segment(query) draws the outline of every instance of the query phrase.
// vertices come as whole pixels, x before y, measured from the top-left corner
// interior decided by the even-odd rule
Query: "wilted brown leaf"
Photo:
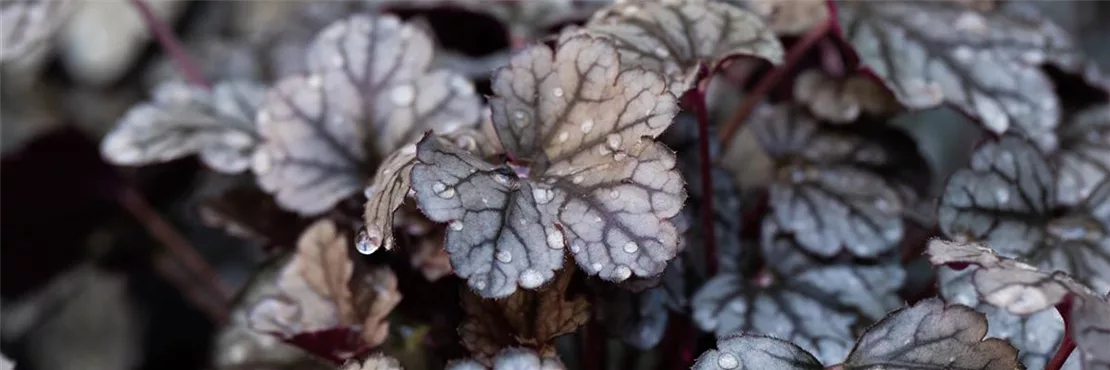
[[[363,340],[371,346],[377,346],[383,343],[388,335],[389,327],[388,316],[400,301],[402,296],[398,290],[396,275],[387,267],[379,267],[370,270],[370,272],[362,276],[361,281],[352,282],[352,288],[355,292],[354,299],[354,307],[359,316],[363,318],[362,325]]]

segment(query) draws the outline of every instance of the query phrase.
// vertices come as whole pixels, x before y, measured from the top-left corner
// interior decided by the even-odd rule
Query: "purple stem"
[[[159,17],[152,10],[145,0],[130,0],[131,4],[138,10],[141,16],[155,38],[165,50],[177,68],[184,76],[189,83],[195,85],[210,88],[210,84],[206,80],[198,67],[192,61],[185,50],[168,25]]]
[[[695,114],[698,122],[699,148],[701,182],[702,202],[700,209],[702,219],[703,241],[705,248],[705,263],[707,275],[712,276],[716,274],[717,268],[717,250],[715,242],[714,219],[712,193],[713,184],[712,175],[712,162],[710,150],[709,121],[705,100],[705,88],[707,84],[703,83],[696,88],[687,92],[684,96],[685,103]]]

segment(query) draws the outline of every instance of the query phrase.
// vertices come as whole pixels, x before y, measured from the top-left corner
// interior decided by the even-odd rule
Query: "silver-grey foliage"
[[[1110,104],[1099,104],[1076,112],[1058,128],[1059,150],[1050,155],[1050,159],[1058,168],[1056,188],[1057,201],[1063,204],[1074,205],[1089,197],[1094,188],[1101,182],[1110,177]]]
[[[662,76],[645,70],[623,68],[610,41],[581,36],[565,39],[555,51],[539,44],[515,54],[508,66],[496,71],[492,84],[495,96],[490,99],[493,125],[511,163],[490,163],[442,141],[426,138],[419,143],[412,178],[417,204],[431,220],[449,223],[446,246],[457,274],[468,280],[469,286],[485,297],[504,297],[521,287],[532,289],[550,280],[562,264],[564,249],[568,249],[585,272],[616,283],[634,276],[646,277],[660,274],[678,251],[678,232],[670,219],[678,214],[686,197],[673,152],[653,139],[669,126],[677,108],[674,96],[667,91]]]
[[[370,192],[370,203],[385,203],[385,207],[371,206],[369,213],[375,215],[367,226],[376,232],[374,249],[391,241],[392,212],[407,193],[405,179],[414,148],[408,145],[430,128],[444,134],[476,125],[479,115],[479,101],[470,82],[460,75],[441,70],[429,71],[434,45],[423,31],[392,16],[354,15],[331,24],[319,32],[306,51],[308,74],[285,77],[272,87],[258,118],[259,131],[266,140],[254,157],[253,169],[262,188],[274,194],[280,205],[303,214],[317,214],[325,211],[341,200],[362,190],[372,183],[380,185]],[[382,187],[392,182],[400,185]]]
[[[206,165],[219,172],[236,173],[249,168],[251,155],[260,141],[253,119],[265,97],[265,87],[254,82],[242,81],[219,82],[211,90],[171,80],[156,87],[151,101],[141,103],[130,109],[114,130],[107,134],[101,145],[101,153],[110,162],[121,165],[143,165],[168,161],[198,153]]]
[[[692,368],[694,370],[762,370],[766,369],[789,370],[823,369],[822,364],[807,351],[790,342],[770,337],[742,333],[722,338],[718,340],[716,349],[712,349],[699,356]]]
[[[446,370],[565,370],[566,368],[557,358],[547,357],[543,357],[531,350],[520,348],[508,348],[500,351],[492,360],[492,366],[488,367],[475,360],[470,359],[452,362],[447,365]]]
[[[70,0],[23,0],[19,1],[0,1],[0,61],[6,61],[18,58],[32,51],[55,34],[72,10],[76,8],[77,2]]]

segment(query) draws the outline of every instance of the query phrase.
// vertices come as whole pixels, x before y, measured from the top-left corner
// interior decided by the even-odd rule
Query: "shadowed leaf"
[[[717,343],[717,348],[708,351],[699,356],[692,367],[693,370],[756,370],[771,369],[790,370],[823,369],[822,364],[807,351],[790,342],[771,337],[745,333],[720,338]]]
[[[1094,188],[1101,182],[1110,177],[1110,105],[1103,104],[1087,108],[1074,114],[1058,128],[1059,150],[1050,156],[1050,161],[1056,165],[1058,169],[1056,188],[1057,201],[1063,204],[1074,205],[1089,197]]]
[[[403,369],[398,360],[380,353],[378,353],[360,361],[358,360],[352,360],[346,363],[337,370],[403,370]]]
[[[861,115],[869,116],[889,115],[901,111],[903,107],[884,86],[863,74],[857,73],[844,77],[832,77],[817,69],[810,69],[799,74],[794,80],[793,93],[795,99],[805,105],[814,116],[829,122],[845,124],[856,121]]]
[[[71,0],[26,0],[24,1],[6,1],[0,2],[0,61],[6,61],[18,58],[30,52],[54,35],[68,16],[79,4]]]
[[[116,128],[105,136],[101,146],[102,155],[111,162],[120,165],[141,165],[165,162],[198,153],[206,165],[217,171],[225,173],[237,173],[249,168],[251,156],[260,139],[255,129],[254,118],[264,99],[265,91],[263,86],[247,81],[220,82],[211,91],[203,87],[191,86],[181,82],[171,81],[158,86],[155,90],[151,101],[140,103],[131,109],[119,122]]]
[[[492,360],[492,366],[487,366],[480,362],[470,359],[452,362],[447,365],[446,370],[565,370],[566,368],[556,357],[550,356],[540,356],[535,352],[530,350],[519,348],[507,348],[498,353]]]

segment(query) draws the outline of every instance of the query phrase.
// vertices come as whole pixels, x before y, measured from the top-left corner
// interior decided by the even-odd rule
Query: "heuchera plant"
[[[301,55],[296,72],[266,80],[207,81],[183,52],[172,53],[189,82],[165,81],[128,112],[102,141],[102,156],[120,166],[141,166],[197,155],[209,169],[235,179],[231,188],[203,201],[204,222],[266,247],[275,257],[243,291],[219,340],[215,366],[353,370],[419,368],[477,369],[648,368],[679,369],[1108,369],[1110,360],[1110,85],[1066,31],[1024,4],[999,1],[643,0],[570,2],[557,0],[447,1],[343,3],[309,41],[274,37]],[[445,67],[467,62],[436,39],[437,23],[410,14],[441,8],[482,14],[505,24],[507,55],[487,77]],[[924,133],[895,123],[936,107],[956,110],[978,125],[982,137],[959,169],[943,170],[920,142]],[[3,59],[13,58],[49,39],[70,10],[64,1],[3,2]],[[165,47],[180,51],[164,23],[144,12]],[[258,52],[258,64],[290,65],[267,52]]]

